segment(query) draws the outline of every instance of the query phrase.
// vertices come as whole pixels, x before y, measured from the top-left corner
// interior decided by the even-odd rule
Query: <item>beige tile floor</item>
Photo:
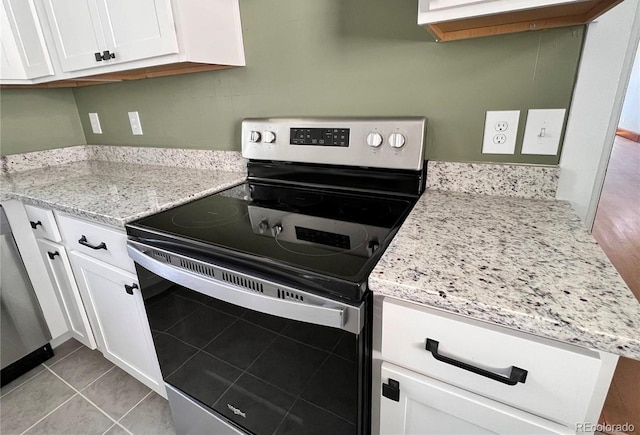
[[[124,434],[142,434],[175,435],[168,404],[163,398],[105,359],[99,351],[92,351],[72,339],[54,350],[54,357],[4,387],[0,391],[0,431],[1,435],[26,434],[97,434],[119,435]]]

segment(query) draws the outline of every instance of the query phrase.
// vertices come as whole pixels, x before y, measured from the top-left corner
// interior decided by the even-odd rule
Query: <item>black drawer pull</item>
[[[518,382],[525,383],[528,371],[514,366],[511,367],[511,371],[508,377],[503,376],[471,365],[442,355],[438,353],[438,341],[427,338],[425,348],[427,351],[431,352],[432,356],[439,361],[443,362],[480,375],[511,386],[516,385]]]
[[[393,379],[389,378],[388,380],[388,384],[382,384],[382,396],[394,401],[399,402],[400,395],[400,391],[399,382]]]
[[[99,250],[102,249],[107,250],[107,245],[103,242],[101,242],[98,246],[89,244],[85,235],[82,235],[80,239],[78,241],[79,244],[83,245],[95,250]]]
[[[139,288],[137,284],[133,283],[132,285],[124,285],[125,289],[128,294],[133,295],[133,290]]]
[[[50,260],[54,260],[55,256],[59,256],[60,255],[58,251],[53,252],[47,251],[48,256]]]
[[[41,221],[37,221],[37,222],[30,221],[30,224],[32,229],[36,229],[38,225],[42,226],[42,225]]]

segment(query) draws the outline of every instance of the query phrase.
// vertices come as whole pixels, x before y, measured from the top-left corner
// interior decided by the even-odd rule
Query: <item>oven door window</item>
[[[143,296],[163,377],[166,382],[196,400],[219,416],[252,433],[259,434],[292,434],[317,433],[338,435],[357,433],[359,382],[362,364],[358,364],[362,344],[359,336],[340,330],[282,318],[242,308],[173,284],[137,265]]]

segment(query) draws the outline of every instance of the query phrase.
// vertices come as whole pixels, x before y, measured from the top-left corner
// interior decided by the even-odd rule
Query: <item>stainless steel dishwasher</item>
[[[54,355],[49,342],[51,336],[43,317],[42,312],[18,250],[4,210],[0,206],[0,323],[0,337],[1,385],[3,386],[30,370],[42,362]]]

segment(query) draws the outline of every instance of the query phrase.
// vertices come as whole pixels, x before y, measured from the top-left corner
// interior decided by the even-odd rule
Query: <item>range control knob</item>
[[[260,234],[264,234],[266,232],[270,229],[268,220],[264,219],[265,220],[260,221],[258,225],[258,229],[260,233]]]
[[[367,136],[366,140],[368,145],[373,148],[377,148],[378,147],[382,144],[383,140],[383,138],[381,134],[376,132],[370,132]]]
[[[276,136],[274,132],[270,131],[265,131],[262,133],[263,141],[263,142],[268,143],[274,143],[276,139]]]
[[[272,234],[274,238],[278,238],[277,237],[283,230],[283,228],[281,224],[275,224],[271,229]]]
[[[389,145],[393,148],[397,149],[402,148],[405,144],[405,140],[406,140],[404,135],[400,133],[392,133],[389,137]]]
[[[253,143],[257,143],[260,142],[261,138],[261,133],[258,131],[251,131],[249,137],[249,141]]]

